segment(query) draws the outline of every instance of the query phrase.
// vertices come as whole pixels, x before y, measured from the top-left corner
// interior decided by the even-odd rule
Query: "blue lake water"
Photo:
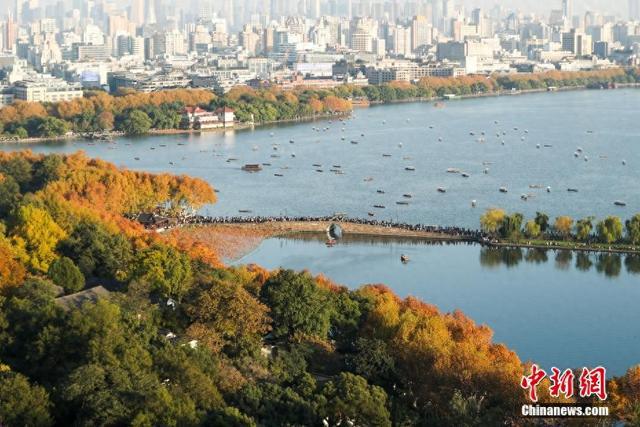
[[[640,296],[640,259],[614,255],[579,254],[568,252],[484,249],[477,245],[433,245],[418,241],[380,238],[343,241],[331,249],[325,246],[324,237],[299,239],[279,238],[268,239],[257,249],[240,260],[238,264],[255,263],[271,269],[280,268],[307,269],[314,274],[323,273],[338,283],[354,288],[367,284],[385,283],[401,296],[414,296],[436,305],[443,311],[461,310],[478,323],[488,324],[494,331],[495,341],[504,343],[524,360],[532,360],[548,368],[555,366],[561,368],[603,365],[613,374],[621,374],[633,365],[640,363],[640,312],[637,307]],[[400,262],[401,254],[409,255],[411,261],[405,265]]]
[[[263,215],[323,215],[341,212],[362,218],[375,211],[378,218],[433,224],[478,227],[480,213],[488,207],[497,206],[531,216],[538,210],[546,211],[552,217],[565,214],[577,217],[614,214],[627,217],[640,210],[640,129],[637,125],[640,112],[640,91],[629,89],[610,91],[580,91],[478,99],[448,102],[444,108],[436,108],[430,103],[395,104],[356,110],[355,117],[344,122],[328,120],[198,135],[176,135],[118,139],[116,144],[77,142],[29,144],[29,148],[39,152],[71,152],[79,150],[129,168],[156,172],[165,171],[204,178],[219,190],[219,203],[204,210],[211,215],[236,215],[240,209]],[[271,163],[261,172],[252,174],[240,170],[244,163]],[[405,193],[413,193],[409,206],[395,205]],[[454,167],[469,174],[468,178],[445,171]],[[23,149],[26,145],[4,145],[1,150]],[[625,200],[627,208],[613,206],[615,200]],[[579,159],[573,156],[579,146],[583,150]],[[343,174],[329,172],[336,164]],[[374,204],[385,205],[385,210],[372,209]],[[523,194],[533,195],[525,202],[519,197]],[[446,194],[438,193],[437,187],[446,187]],[[578,189],[579,193],[567,193],[569,187]],[[504,186],[510,191],[505,194],[497,191]],[[477,200],[477,208],[471,208],[471,200]],[[404,170],[408,166],[416,167],[414,172]],[[485,142],[477,142],[484,132]]]
[[[532,216],[538,211],[574,217],[616,215],[626,218],[640,211],[640,91],[628,89],[609,91],[579,91],[454,101],[439,109],[430,103],[395,104],[356,110],[354,117],[346,120],[325,120],[234,131],[118,139],[113,143],[67,142],[1,145],[0,149],[69,153],[79,150],[130,169],[191,175],[203,178],[219,190],[219,202],[202,210],[209,215],[238,215],[238,210],[249,210],[258,215],[328,215],[339,211],[358,218],[375,211],[376,217],[416,223],[478,227],[480,213],[493,205]],[[618,375],[640,360],[640,282],[635,259],[571,256],[549,252],[546,256],[533,252],[487,252],[476,246],[435,246],[405,242],[357,241],[327,249],[321,241],[271,239],[241,261],[274,267],[306,268],[353,287],[366,283],[386,283],[402,296],[415,295],[447,311],[460,309],[478,322],[494,328],[496,340],[516,350],[520,356],[549,366],[569,367],[602,364]],[[258,173],[242,172],[244,163],[271,163]],[[407,193],[414,195],[407,206],[395,205]],[[401,252],[413,258],[407,266],[398,263]],[[451,167],[467,173],[469,177],[445,172]],[[626,201],[626,208],[613,206],[615,200]],[[386,205],[384,210],[373,209],[372,205]],[[566,188],[577,188],[578,193],[568,193]],[[507,194],[497,191],[503,186],[509,189]],[[436,191],[439,186],[447,188],[444,194]],[[525,203],[521,194],[531,194]],[[581,147],[579,158],[573,155]]]

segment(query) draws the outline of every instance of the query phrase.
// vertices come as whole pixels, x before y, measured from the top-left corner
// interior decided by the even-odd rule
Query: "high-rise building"
[[[573,15],[573,0],[563,0],[562,3],[562,7],[563,17],[567,19],[571,19]]]
[[[130,8],[129,20],[135,24],[139,26],[144,24],[145,20],[145,0],[132,0]]]
[[[628,5],[629,19],[632,20],[640,20],[640,0],[629,0]]]
[[[423,16],[415,16],[412,21],[411,26],[412,50],[416,50],[418,47],[431,44],[432,42],[432,28],[430,20]]]

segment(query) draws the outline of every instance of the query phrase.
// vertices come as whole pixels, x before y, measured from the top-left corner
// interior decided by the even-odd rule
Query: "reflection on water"
[[[522,262],[537,264],[543,264],[548,262],[551,256],[554,261],[555,268],[559,270],[569,270],[572,265],[579,271],[588,272],[595,266],[595,271],[609,277],[618,277],[622,270],[623,259],[628,274],[640,274],[640,256],[636,254],[625,255],[617,253],[576,252],[567,250],[552,250],[537,248],[524,249],[520,248],[493,248],[483,247],[480,251],[480,263],[483,267],[492,268],[503,266],[510,268],[515,267]]]
[[[640,311],[636,309],[640,296],[640,256],[603,253],[574,252],[557,250],[514,248],[488,248],[473,244],[434,242],[413,238],[387,238],[347,235],[334,247],[325,246],[326,235],[319,233],[269,239],[238,263],[256,263],[270,269],[280,268],[307,269],[314,274],[323,273],[337,282],[353,288],[369,283],[385,283],[402,297],[411,295],[438,306],[443,311],[461,310],[477,322],[487,324],[494,332],[495,339],[515,350],[522,359],[535,361],[545,366],[574,367],[604,365],[613,374],[622,374],[627,368],[640,362]],[[401,255],[407,255],[411,261],[405,265],[399,260]]]

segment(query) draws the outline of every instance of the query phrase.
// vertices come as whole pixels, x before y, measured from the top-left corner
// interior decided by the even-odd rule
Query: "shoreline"
[[[287,238],[293,235],[314,234],[324,234],[329,226],[334,223],[340,225],[345,236],[380,238],[393,238],[412,239],[428,242],[477,244],[489,248],[510,248],[556,250],[564,250],[574,252],[607,253],[630,255],[640,255],[640,249],[626,249],[611,247],[590,247],[578,242],[558,242],[550,241],[546,244],[522,242],[496,241],[484,241],[462,235],[458,236],[443,232],[408,230],[400,227],[363,224],[340,221],[273,221],[260,223],[232,222],[213,224],[190,224],[167,231],[166,233],[185,233],[195,238],[220,253],[225,262],[234,263],[253,251],[266,239],[281,237]]]
[[[351,111],[340,113],[328,113],[290,119],[258,123],[248,122],[239,122],[233,127],[227,127],[207,129],[153,129],[142,135],[136,135],[128,137],[140,137],[160,135],[200,134],[204,133],[251,129],[259,127],[273,126],[290,123],[300,123],[326,119],[346,117],[352,114],[357,109],[404,103],[416,103],[450,101],[507,96],[517,96],[533,94],[575,91],[602,90],[610,90],[640,88],[640,83],[621,83],[610,89],[597,89],[584,86],[574,86],[558,87],[552,91],[547,88],[510,91],[503,91],[458,95],[453,98],[449,98],[436,96],[428,98],[417,97],[387,101],[369,101],[366,105],[354,103]],[[109,140],[94,139],[86,137],[81,134],[72,134],[53,137],[32,137],[17,139],[0,139],[0,146],[11,144],[28,144],[79,140],[108,142],[110,140],[129,136],[119,131],[107,131],[99,134],[107,136]]]

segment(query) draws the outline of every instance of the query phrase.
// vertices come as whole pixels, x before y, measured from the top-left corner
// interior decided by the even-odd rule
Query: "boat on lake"
[[[618,200],[614,202],[614,205],[622,207],[626,206],[626,202]]]
[[[259,164],[246,164],[240,168],[244,171],[249,172],[258,172],[262,170],[262,166]]]
[[[505,187],[500,187],[499,190],[499,192],[503,193],[507,193],[508,191],[509,190]]]
[[[408,166],[404,168],[406,169],[404,170],[409,171],[415,171],[415,167],[411,166]]]
[[[446,193],[446,188],[442,187],[438,187],[437,190],[438,192],[442,193]]]

